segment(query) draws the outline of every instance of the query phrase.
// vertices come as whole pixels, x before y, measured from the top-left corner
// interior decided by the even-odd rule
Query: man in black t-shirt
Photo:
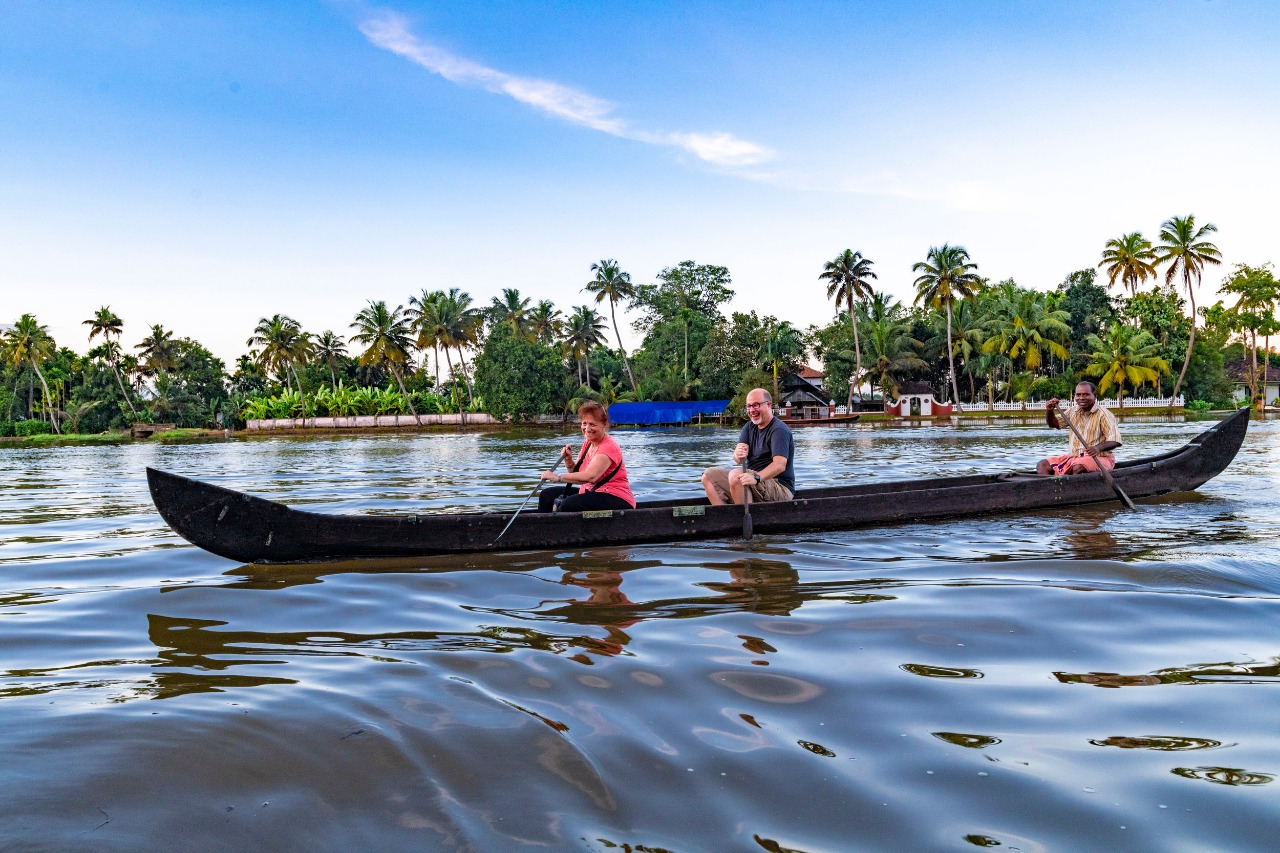
[[[766,390],[757,388],[748,393],[746,407],[750,422],[742,427],[733,457],[736,464],[746,463],[746,470],[709,468],[703,473],[701,481],[711,504],[743,503],[743,487],[749,490],[754,502],[791,500],[795,493],[793,459],[794,455],[794,441],[789,427],[772,414],[772,398]]]

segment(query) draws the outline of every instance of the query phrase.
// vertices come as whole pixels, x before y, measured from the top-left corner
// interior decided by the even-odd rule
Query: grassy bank
[[[45,446],[67,444],[117,444],[137,441],[144,442],[150,441],[163,443],[195,439],[222,438],[224,433],[220,430],[190,429],[185,428],[156,433],[147,438],[133,439],[129,432],[108,432],[96,434],[45,434],[23,437],[5,437],[0,440],[7,444],[26,446]]]

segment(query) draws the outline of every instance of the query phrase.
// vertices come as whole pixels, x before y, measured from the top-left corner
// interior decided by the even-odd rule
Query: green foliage
[[[0,419],[0,437],[7,437],[15,435],[15,426],[12,421],[5,419]]]
[[[701,396],[705,399],[721,399],[731,397],[741,388],[745,374],[760,372],[754,365],[756,355],[765,344],[767,333],[766,327],[777,322],[772,316],[762,320],[753,312],[748,313],[734,312],[727,324],[719,323],[708,332],[706,345],[699,350],[694,365],[696,375],[701,378]],[[828,360],[826,367],[829,384],[833,364]],[[848,322],[838,325],[847,332],[849,328]],[[849,334],[849,348],[853,337]]]
[[[20,437],[48,434],[52,434],[53,431],[49,423],[38,419],[24,419],[13,424],[13,434]]]
[[[563,373],[558,354],[548,346],[535,343],[526,337],[517,335],[510,325],[495,326],[475,364],[476,388],[489,414],[497,418],[523,420],[547,411],[561,382]]]

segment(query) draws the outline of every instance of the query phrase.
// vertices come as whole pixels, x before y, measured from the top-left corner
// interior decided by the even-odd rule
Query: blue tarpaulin
[[[665,402],[643,402],[613,403],[608,410],[609,421],[613,424],[638,424],[645,425],[690,423],[696,415],[706,415],[717,416],[723,413],[729,404],[730,400],[713,400],[709,401]]]

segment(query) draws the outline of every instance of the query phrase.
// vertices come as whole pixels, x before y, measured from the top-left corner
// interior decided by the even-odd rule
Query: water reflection
[[[1141,749],[1159,751],[1176,751],[1214,749],[1224,746],[1223,742],[1214,739],[1188,737],[1150,736],[1113,736],[1103,739],[1089,740],[1093,744],[1099,746],[1115,747],[1123,749]]]
[[[1273,683],[1280,678],[1280,656],[1267,663],[1250,662],[1205,664],[1193,666],[1161,669],[1151,673],[1126,675],[1118,673],[1098,672],[1079,673],[1053,672],[1054,678],[1063,683],[1081,683],[1110,688],[1180,684],[1246,683]]]
[[[1171,772],[1183,778],[1206,781],[1229,786],[1248,786],[1268,784],[1274,780],[1274,775],[1264,773],[1250,772],[1240,768],[1212,767],[1200,767],[1196,768],[1174,768]]]

